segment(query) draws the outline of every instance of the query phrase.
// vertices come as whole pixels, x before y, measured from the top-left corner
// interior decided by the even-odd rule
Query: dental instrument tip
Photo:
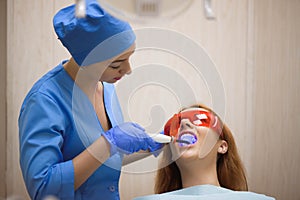
[[[190,142],[185,140],[176,139],[175,142],[179,143],[190,144]]]

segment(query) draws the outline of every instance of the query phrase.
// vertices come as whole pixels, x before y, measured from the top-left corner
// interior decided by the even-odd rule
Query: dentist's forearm
[[[73,159],[74,171],[74,189],[77,190],[103,163],[109,158],[110,154],[110,146],[109,144],[103,136],[102,136],[98,139],[85,150]]]

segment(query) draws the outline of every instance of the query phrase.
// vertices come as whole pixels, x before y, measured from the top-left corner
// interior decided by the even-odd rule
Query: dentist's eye
[[[108,66],[111,68],[114,69],[119,69],[121,65],[119,64],[112,64]]]
[[[126,59],[121,59],[113,61],[109,66],[110,67],[113,69],[117,69],[121,67],[122,63],[129,61],[128,60],[128,58],[124,58]]]

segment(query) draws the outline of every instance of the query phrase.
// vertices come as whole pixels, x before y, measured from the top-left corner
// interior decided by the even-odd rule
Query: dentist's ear
[[[228,148],[228,144],[225,140],[221,140],[220,145],[219,143],[218,153],[223,154],[225,154],[227,152]]]

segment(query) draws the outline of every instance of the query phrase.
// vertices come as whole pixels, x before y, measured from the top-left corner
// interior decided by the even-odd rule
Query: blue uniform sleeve
[[[33,199],[41,199],[48,195],[53,195],[61,199],[74,199],[74,168],[71,160],[65,161],[63,157],[62,148],[64,144],[64,137],[67,117],[64,117],[64,111],[59,103],[44,94],[38,93],[34,93],[27,99],[26,103],[22,106],[19,118],[20,162],[22,172],[25,183],[30,196]]]

